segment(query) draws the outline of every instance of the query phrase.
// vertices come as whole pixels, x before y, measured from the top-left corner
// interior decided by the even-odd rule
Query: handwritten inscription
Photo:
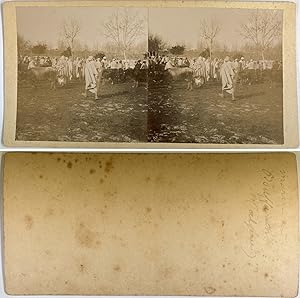
[[[246,248],[242,248],[243,252],[250,258],[254,258],[256,257],[255,244],[255,239],[258,235],[257,236],[256,229],[257,221],[255,218],[255,211],[257,211],[253,209],[249,209],[248,213],[248,217],[247,219],[244,223],[248,231],[249,235],[249,240],[248,247]]]
[[[285,183],[286,182],[287,174],[285,170],[281,170],[280,173],[280,195],[282,204],[281,207],[281,212],[282,218],[285,218],[285,211],[284,213],[286,202],[287,204],[287,191]],[[284,219],[281,223],[281,234],[283,234],[285,228],[286,222]]]
[[[251,199],[247,201],[250,205],[247,217],[244,223],[246,229],[248,234],[248,240],[244,247],[242,247],[242,251],[250,258],[256,258],[258,251],[258,247],[256,247],[256,240],[260,237],[264,237],[270,241],[269,236],[272,231],[271,218],[272,210],[274,207],[274,202],[272,199],[272,191],[274,188],[275,175],[269,170],[267,169],[263,169],[259,172],[262,176],[262,181],[260,186],[257,191],[251,193]],[[263,223],[264,227],[263,236],[258,228],[258,223]]]
[[[285,184],[287,176],[287,174],[285,170],[281,170],[280,173],[280,193],[282,204],[285,204],[287,193],[286,187]]]

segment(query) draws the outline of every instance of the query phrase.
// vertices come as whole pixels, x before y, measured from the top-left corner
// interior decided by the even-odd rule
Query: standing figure
[[[82,62],[80,58],[78,56],[75,61],[75,73],[76,79],[80,79],[81,75],[80,74],[81,64]]]
[[[227,56],[226,56],[222,65],[220,69],[220,73],[222,84],[222,93],[220,94],[219,95],[224,98],[224,91],[232,95],[232,100],[235,100],[235,90],[236,80],[235,73],[232,67],[232,63],[230,62],[230,58]]]
[[[72,57],[68,57],[70,58],[67,58],[67,62],[68,76],[69,81],[71,81],[73,77],[73,62]]]
[[[246,62],[243,56],[242,56],[239,62],[240,66],[240,71],[243,71],[246,67]]]
[[[67,84],[68,70],[66,58],[63,54],[58,60],[55,66],[57,70],[58,74],[58,79],[59,83],[61,86],[65,86]]]
[[[164,69],[165,70],[166,70],[170,69],[174,67],[174,65],[170,59],[168,58],[165,59],[166,63]]]
[[[148,68],[146,60],[145,59],[142,63],[141,67],[139,68],[142,69],[147,69]]]
[[[209,58],[208,57],[205,61],[205,73],[206,81],[208,82],[210,80],[211,76],[211,59]]]
[[[85,79],[85,71],[86,59],[82,59],[81,62],[81,75],[82,79]]]
[[[211,71],[212,77],[214,80],[218,80],[218,62],[217,58],[214,58],[211,65],[212,70]]]
[[[35,60],[29,57],[28,70],[30,70],[32,68],[36,67],[36,63]]]
[[[198,79],[199,80],[201,80],[202,84],[200,85],[203,85],[206,79],[206,67],[203,56],[202,58],[200,55],[193,65],[194,75],[194,77]]]
[[[106,56],[104,56],[101,61],[103,68],[106,69],[109,67],[109,62],[107,60]]]
[[[232,64],[232,67],[235,73],[238,73],[240,69],[240,65],[238,59],[236,58]]]
[[[97,101],[98,97],[98,89],[97,87],[98,71],[97,71],[95,63],[93,59],[93,56],[89,56],[87,59],[84,70],[85,78],[85,91],[82,95],[85,97],[89,96],[88,95],[88,91],[89,91],[95,95],[95,98]]]

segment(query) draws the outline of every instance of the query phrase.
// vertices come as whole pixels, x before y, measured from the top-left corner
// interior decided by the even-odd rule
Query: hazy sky
[[[138,40],[147,42],[148,30],[152,33],[158,34],[171,45],[176,44],[185,43],[187,47],[192,48],[196,47],[199,40],[200,25],[202,20],[207,19],[213,19],[220,24],[221,30],[218,36],[218,41],[222,44],[235,48],[240,46],[244,41],[239,32],[240,24],[246,21],[254,10],[242,9],[197,8],[155,8],[149,9],[149,13],[147,8],[129,8],[132,13],[137,13],[148,22],[145,27],[145,34]],[[81,29],[79,38],[83,44],[93,47],[97,44],[101,48],[102,44],[108,41],[103,35],[103,25],[114,12],[118,8],[99,7],[19,7],[17,10],[17,25],[18,31],[25,39],[29,40],[33,43],[40,41],[47,42],[51,47],[55,48],[60,37],[61,27],[62,22],[69,18],[73,18],[79,21]]]
[[[97,42],[100,46],[108,40],[103,36],[103,25],[116,10],[118,8],[100,7],[19,7],[17,10],[17,29],[19,34],[33,43],[41,41],[47,42],[51,47],[55,48],[60,36],[62,23],[66,20],[72,18],[78,21],[81,29],[79,38],[83,44],[86,44],[92,48]],[[128,9],[134,14],[136,13],[147,21],[148,9],[141,8],[132,8]],[[139,42],[147,41],[148,33],[147,22],[145,22],[145,34],[139,38]]]
[[[217,38],[221,44],[226,44],[230,47],[238,46],[245,43],[239,32],[240,24],[246,22],[253,10],[247,9],[231,9],[209,8],[160,8],[158,9],[151,9],[149,12],[149,32],[151,33],[158,34],[171,44],[181,43],[183,42],[190,47],[196,47],[199,39],[200,25],[202,20],[208,19],[208,20],[212,19],[220,25],[221,30]]]

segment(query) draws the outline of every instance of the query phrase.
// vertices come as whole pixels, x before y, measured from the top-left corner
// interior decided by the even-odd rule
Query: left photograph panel
[[[147,8],[97,7],[16,7],[18,68],[17,77],[17,98],[16,133],[15,137],[17,141],[103,142],[147,142],[147,91],[148,63],[147,59],[148,37]]]

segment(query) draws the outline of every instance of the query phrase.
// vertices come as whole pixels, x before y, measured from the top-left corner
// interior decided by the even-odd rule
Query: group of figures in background
[[[250,59],[246,61],[243,56],[233,59],[227,56],[224,59],[218,58],[205,57],[201,55],[197,58],[177,57],[159,56],[151,55],[149,62],[151,71],[149,73],[157,73],[157,71],[168,71],[173,77],[180,76],[185,76],[188,82],[188,89],[192,90],[194,85],[200,87],[206,83],[206,82],[213,81],[221,82],[221,87],[222,85],[220,96],[224,97],[224,92],[231,93],[233,101],[235,99],[234,92],[237,82],[252,84],[269,78],[270,82],[280,79],[280,73],[282,69],[282,65],[281,61],[263,60],[256,60]]]
[[[282,66],[282,61],[245,59],[243,56],[233,59],[228,56],[221,58],[215,57],[213,58],[202,55],[193,58],[163,55],[156,53],[149,53],[144,55],[144,59],[124,59],[90,56],[85,58],[79,57],[67,57],[63,55],[60,57],[38,56],[31,56],[19,57],[18,66],[20,76],[27,78],[36,86],[36,81],[47,79],[51,82],[51,87],[55,89],[57,85],[64,87],[70,81],[77,80],[78,82],[85,81],[85,85],[83,96],[87,97],[89,91],[95,95],[95,99],[99,99],[100,86],[106,82],[113,84],[132,80],[135,88],[139,86],[141,82],[146,83],[156,83],[161,84],[165,82],[176,81],[182,80],[187,82],[187,89],[192,90],[193,86],[200,87],[210,81],[220,82],[221,90],[220,96],[224,97],[226,93],[230,93],[234,101],[237,82],[246,83],[250,85],[256,82],[267,80],[271,83],[281,80]]]
[[[80,82],[84,80],[86,81],[85,91],[84,95],[87,96],[87,92],[88,90],[95,94],[98,99],[96,89],[99,83],[104,82],[104,79],[108,79],[111,84],[124,81],[128,74],[134,79],[136,75],[135,72],[141,72],[144,70],[148,69],[148,65],[147,60],[136,59],[138,60],[129,59],[123,60],[115,58],[109,60],[106,56],[100,57],[88,56],[87,58],[77,57],[67,57],[63,55],[59,57],[32,56],[19,57],[18,67],[20,75],[25,79],[27,78],[32,81],[33,85],[36,86],[36,81],[45,79],[49,79],[51,83],[51,87],[55,89],[57,84],[62,87],[69,82],[76,80]],[[133,81],[138,82],[138,80]]]

